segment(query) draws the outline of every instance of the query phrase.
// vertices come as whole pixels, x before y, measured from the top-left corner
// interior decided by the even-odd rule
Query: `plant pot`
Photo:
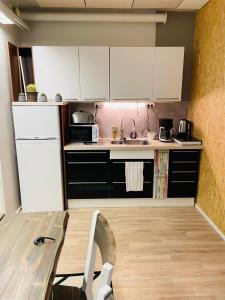
[[[37,102],[37,98],[38,94],[37,92],[27,92],[27,101],[32,102]]]

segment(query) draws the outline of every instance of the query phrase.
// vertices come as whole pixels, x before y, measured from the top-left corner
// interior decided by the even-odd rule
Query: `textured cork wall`
[[[194,46],[194,71],[192,87],[192,93],[189,110],[189,118],[194,122],[194,135],[202,139],[204,144],[204,150],[202,154],[200,166],[200,179],[197,199],[197,203],[221,230],[225,233],[225,0],[212,0],[197,13]]]

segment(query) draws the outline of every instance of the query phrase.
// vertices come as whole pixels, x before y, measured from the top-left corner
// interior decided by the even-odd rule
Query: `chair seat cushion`
[[[87,300],[85,293],[79,288],[70,286],[60,285],[56,285],[54,286],[53,287],[53,295],[52,300]]]

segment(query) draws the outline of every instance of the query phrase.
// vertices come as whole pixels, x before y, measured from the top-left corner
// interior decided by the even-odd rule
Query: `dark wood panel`
[[[21,83],[19,67],[18,52],[18,47],[10,43],[8,43],[9,57],[10,68],[11,76],[12,95],[12,99],[13,101],[17,101],[18,100],[18,96],[21,91]]]

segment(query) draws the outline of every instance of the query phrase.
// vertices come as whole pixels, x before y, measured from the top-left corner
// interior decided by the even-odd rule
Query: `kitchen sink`
[[[130,145],[148,145],[149,144],[147,140],[137,139],[133,139],[135,140],[125,140],[125,144]]]
[[[124,144],[122,140],[113,140],[112,139],[111,144]]]
[[[139,139],[134,139],[130,140],[132,139],[127,140],[129,139],[125,140],[124,142],[121,140],[113,140],[112,139],[111,144],[117,144],[132,145],[147,145],[149,144],[147,140]]]

